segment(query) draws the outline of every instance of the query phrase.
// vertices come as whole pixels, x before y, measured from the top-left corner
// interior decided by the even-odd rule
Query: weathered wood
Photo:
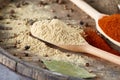
[[[32,75],[32,68],[28,66],[21,63],[17,63],[16,70],[17,72],[23,75],[27,75],[29,77],[33,76]]]
[[[13,56],[12,55],[1,48],[0,49],[0,63],[1,63],[11,69],[15,71],[15,72],[28,77],[32,78],[36,80],[82,80],[84,79],[80,79],[76,78],[63,75],[49,71],[45,69],[39,67],[38,69],[38,67],[31,64],[25,62]],[[114,13],[118,13],[119,11],[117,7],[116,7],[118,2],[120,2],[120,0],[85,0],[89,3],[99,11],[105,13],[110,14]],[[0,5],[0,7],[6,6],[4,4],[2,5]],[[4,0],[6,1],[10,1],[11,0]],[[88,18],[87,20],[89,21]],[[5,1],[3,0],[1,0],[3,1]],[[8,4],[7,2],[6,4]],[[91,2],[92,1],[94,2]]]
[[[45,80],[45,76],[43,71],[39,71],[39,70],[33,68],[32,77],[37,80]]]
[[[120,0],[84,0],[87,2],[91,5],[96,9],[101,12],[106,14],[110,14],[119,13],[120,11],[117,6],[119,3],[120,5]]]
[[[82,80],[84,79],[76,78],[60,74],[50,71],[47,70],[33,65],[23,61],[13,56],[12,55],[1,48],[0,49],[0,63],[1,63],[11,69],[17,73],[18,73],[25,76],[29,77],[36,80]]]
[[[12,69],[15,70],[16,64],[17,63],[13,60],[5,56],[0,57],[2,58],[2,62],[0,63],[5,64],[7,67],[10,66],[8,67]]]
[[[4,50],[5,49],[0,48],[0,63],[1,63],[6,66],[10,69],[11,69],[17,73],[18,73],[25,76],[29,77],[36,80],[84,80],[82,79],[73,78],[71,77],[60,74],[62,75],[57,74],[59,73],[53,73],[55,72],[49,71],[47,70],[33,65],[28,63],[21,60],[16,57],[12,56],[11,54]],[[1,3],[3,3],[3,5],[1,4],[0,6],[1,10],[3,8],[8,4],[10,3],[8,2],[13,0],[0,0],[0,4]],[[2,37],[4,37],[3,34]],[[6,2],[3,2],[4,1]]]
[[[0,52],[1,53],[3,54],[0,54],[0,64],[1,63],[5,65],[10,68],[10,69],[15,70],[16,66],[16,61],[13,61],[15,60],[8,58],[10,57],[5,56],[3,52],[1,52],[2,51],[4,51],[0,49]]]

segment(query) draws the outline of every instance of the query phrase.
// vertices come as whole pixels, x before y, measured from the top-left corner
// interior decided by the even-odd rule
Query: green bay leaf
[[[83,68],[72,64],[67,62],[52,60],[48,61],[43,61],[47,68],[52,71],[57,72],[62,74],[67,75],[74,77],[83,78],[92,78],[96,77],[96,75],[92,73],[90,73],[86,70]]]

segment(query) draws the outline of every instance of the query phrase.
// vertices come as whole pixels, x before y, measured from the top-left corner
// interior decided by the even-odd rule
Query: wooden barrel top
[[[0,48],[0,63],[6,66],[17,73],[18,73],[27,77],[29,77],[36,80],[84,80],[82,79],[75,78],[73,77],[67,76],[57,73],[49,71],[45,69],[43,69],[39,67],[37,67],[33,65],[23,61],[13,56],[4,50],[5,49]]]

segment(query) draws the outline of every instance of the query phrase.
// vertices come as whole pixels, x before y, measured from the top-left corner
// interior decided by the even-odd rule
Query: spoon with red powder
[[[119,51],[120,51],[120,14],[116,14],[110,15],[104,14],[99,12],[93,8],[85,2],[82,0],[69,0],[72,2],[84,11],[95,20],[96,24],[96,28],[99,33],[103,36],[104,36],[103,38],[107,41],[110,46]]]

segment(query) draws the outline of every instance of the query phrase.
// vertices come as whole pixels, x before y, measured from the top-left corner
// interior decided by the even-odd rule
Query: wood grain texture
[[[0,49],[0,54],[1,52],[0,57],[0,63],[4,64],[8,67],[13,70],[15,70],[16,64],[16,62],[12,59],[7,56],[4,56],[6,55],[2,52],[4,51]]]
[[[0,49],[0,63],[1,63],[11,69],[17,73],[18,73],[27,77],[37,80],[83,80],[85,79],[76,78],[68,76],[67,76],[53,72],[47,70],[42,68],[39,68],[35,66],[21,60],[13,56],[1,48]]]
[[[1,64],[0,65],[0,80],[34,80],[32,79],[31,79],[22,75],[20,75],[11,70],[5,66]],[[6,75],[7,75],[7,76],[6,77]]]
[[[96,9],[100,12],[107,14],[109,14],[120,13],[120,11],[117,6],[120,2],[120,0],[84,0],[87,2]]]
[[[58,74],[44,69],[40,68],[37,67],[22,61],[19,59],[13,56],[12,55],[1,48],[0,49],[0,63],[1,63],[11,69],[17,73],[18,73],[25,76],[32,78],[36,80],[82,80],[84,79],[79,79],[63,75]],[[116,7],[118,2],[120,2],[120,0],[86,0],[87,2],[99,11],[105,13],[109,14],[118,13],[119,11],[117,7]],[[80,15],[83,14],[82,12],[81,14],[79,13],[80,14],[79,16],[83,17],[81,16],[85,16],[84,15]],[[78,16],[76,13],[76,17],[78,17],[77,19],[81,19]],[[72,19],[75,19],[73,16]],[[1,7],[4,6],[3,4]],[[77,10],[79,11],[79,9]],[[93,80],[92,78],[91,80]],[[87,20],[88,22],[88,19]]]

